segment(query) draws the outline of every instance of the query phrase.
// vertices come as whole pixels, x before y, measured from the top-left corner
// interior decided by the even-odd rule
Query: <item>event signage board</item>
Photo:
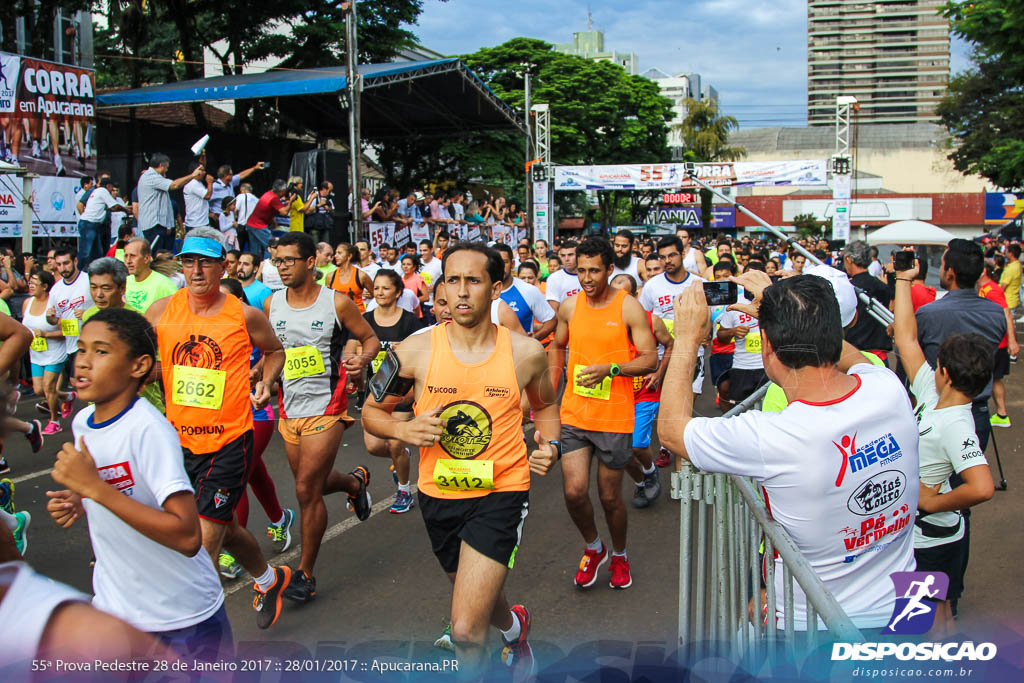
[[[652,209],[648,214],[647,222],[653,224],[662,224],[675,223],[683,227],[702,227],[702,210],[700,206],[690,207],[661,206]],[[714,206],[712,210],[712,215],[710,226],[713,229],[736,227],[736,209],[730,206]]]
[[[686,176],[684,163],[588,166],[555,166],[555,189],[560,191],[573,190],[669,190],[695,188],[696,184]],[[696,164],[697,177],[711,186],[813,186],[826,184],[826,162],[822,160],[797,160],[774,162],[729,162]]]
[[[33,213],[32,217],[33,235],[39,237],[77,237],[77,217],[75,211],[75,197],[81,189],[80,178],[44,176],[33,179]],[[0,179],[0,238],[19,237],[22,233],[22,219],[23,207],[22,196],[23,180],[15,175],[1,174]]]

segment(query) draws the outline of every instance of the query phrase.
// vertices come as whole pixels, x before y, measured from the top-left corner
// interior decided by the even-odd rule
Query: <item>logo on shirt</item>
[[[324,321],[313,321],[311,325],[311,329],[315,331],[323,331]]]
[[[882,632],[888,634],[920,635],[928,632],[934,624],[937,601],[943,601],[947,594],[949,579],[945,572],[918,572],[895,572],[889,575],[894,585],[896,598],[893,612],[888,624]]]
[[[130,496],[133,494],[134,481],[129,462],[125,461],[107,466],[96,468],[101,479],[120,492]]]
[[[438,443],[444,451],[456,459],[469,459],[476,458],[489,446],[492,436],[492,419],[488,411],[478,404],[470,401],[460,401],[446,405],[439,416],[445,428]]]
[[[455,387],[449,387],[441,386],[427,385],[428,393],[435,394],[456,394],[459,390]]]
[[[279,319],[281,320],[276,321],[276,327],[279,328],[283,328],[287,325],[287,321],[283,319]]]
[[[835,484],[836,488],[842,486],[847,470],[851,473],[856,473],[868,467],[886,465],[894,462],[903,456],[901,449],[892,432],[877,438],[858,448],[856,444],[857,433],[852,436],[844,435],[839,443],[833,442],[842,455],[842,460]]]
[[[140,310],[148,297],[148,293],[144,290],[134,290],[126,294],[126,302],[128,307],[136,310]]]
[[[888,470],[873,476],[859,486],[849,498],[848,503],[848,509],[855,514],[863,516],[870,516],[899,500],[906,489],[906,480],[904,474],[897,470]]]
[[[55,307],[59,315],[64,312],[75,309],[83,305],[85,301],[85,296],[79,296],[73,298],[65,299],[58,301],[56,307]]]
[[[899,534],[905,530],[912,520],[912,515],[908,505],[904,504],[893,510],[887,515],[883,512],[876,517],[872,516],[862,521],[859,527],[852,527],[848,525],[837,532],[844,535],[844,544],[847,551],[863,548],[888,536]]]
[[[485,396],[492,398],[505,398],[510,396],[510,389],[506,387],[485,386]]]
[[[217,343],[212,339],[204,335],[190,335],[188,341],[177,343],[172,352],[172,364],[201,368],[216,369],[220,367],[223,359],[223,352]]]

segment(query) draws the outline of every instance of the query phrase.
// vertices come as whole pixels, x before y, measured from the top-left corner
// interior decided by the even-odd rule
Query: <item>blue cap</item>
[[[193,236],[185,239],[182,245],[181,251],[177,254],[178,258],[184,255],[195,255],[206,256],[214,258],[223,258],[226,253],[222,244],[215,239]]]

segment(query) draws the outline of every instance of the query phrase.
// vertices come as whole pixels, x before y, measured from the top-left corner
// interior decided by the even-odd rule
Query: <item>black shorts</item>
[[[1006,376],[1010,373],[1010,360],[1007,346],[1002,348],[998,348],[995,354],[993,372],[993,379],[999,380]]]
[[[728,395],[729,400],[737,403],[747,398],[763,384],[767,383],[768,379],[763,369],[740,369],[733,367],[729,372],[730,381]]]
[[[716,387],[725,374],[731,369],[733,362],[733,354],[721,353],[716,354],[711,354],[709,364],[712,384]]]
[[[199,517],[210,521],[227,525],[231,522],[236,507],[247,484],[254,458],[254,431],[250,430],[214,453],[193,454],[189,449],[183,449],[185,466],[194,490]]]
[[[521,540],[523,526],[529,510],[529,491],[512,491],[491,493],[481,497],[462,499],[441,499],[418,492],[418,497],[422,515],[434,553],[446,573],[455,573],[458,568],[461,544],[463,540],[476,551],[511,569]]]
[[[957,600],[961,597],[963,589],[963,566],[967,544],[966,539],[962,538],[953,542],[928,548],[915,548],[914,553],[918,572],[943,572],[949,577],[949,583],[946,600]]]
[[[621,470],[632,460],[633,454],[632,449],[633,433],[615,433],[586,430],[562,423],[561,438],[563,449],[563,453],[568,454],[589,447],[605,467],[615,470]]]

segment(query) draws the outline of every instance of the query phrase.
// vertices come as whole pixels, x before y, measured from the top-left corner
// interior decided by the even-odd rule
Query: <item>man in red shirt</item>
[[[249,250],[254,253],[258,253],[265,259],[269,254],[267,249],[271,236],[271,228],[277,215],[288,216],[290,201],[281,201],[288,194],[288,186],[284,180],[278,179],[273,182],[272,188],[262,195],[246,222],[246,230],[249,240]]]
[[[996,268],[994,262],[986,259],[984,271],[978,281],[978,295],[1000,305],[1004,310],[1007,321],[1007,331],[997,349],[994,363],[992,396],[997,409],[990,419],[990,424],[994,427],[1002,427],[1007,428],[1012,426],[1006,408],[1004,378],[1010,372],[1010,356],[1016,357],[1020,349],[1016,338],[1014,321],[1004,293],[998,282],[991,278]]]

